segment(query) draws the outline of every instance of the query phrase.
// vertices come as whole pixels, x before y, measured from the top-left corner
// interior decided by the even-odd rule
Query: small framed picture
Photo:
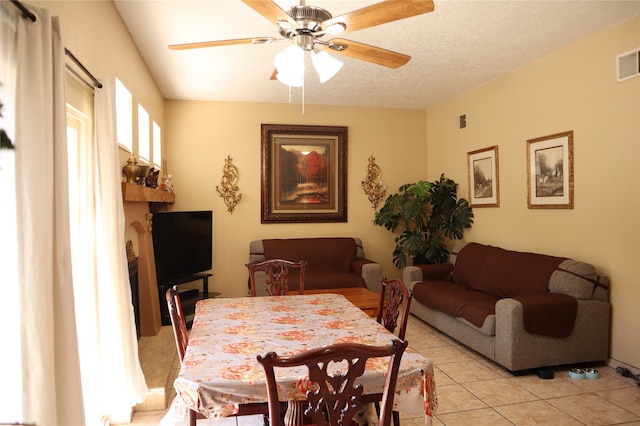
[[[573,160],[573,131],[568,131],[538,138],[527,140],[527,168],[528,205],[529,209],[541,208],[572,209],[574,205],[573,189],[574,185]]]
[[[471,207],[499,207],[499,175],[498,146],[493,146],[468,153],[469,202]]]

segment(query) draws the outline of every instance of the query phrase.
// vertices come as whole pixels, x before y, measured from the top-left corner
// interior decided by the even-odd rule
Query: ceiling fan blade
[[[342,23],[346,24],[346,28],[340,35],[374,26],[434,11],[434,4],[432,0],[386,0],[324,21],[321,26],[325,30],[334,24]]]
[[[331,53],[335,53],[370,62],[390,68],[398,68],[406,64],[411,58],[411,56],[358,42],[344,39],[331,39],[325,46]],[[342,50],[337,50],[330,47],[333,45],[347,46]]]
[[[298,23],[273,1],[267,0],[242,0],[242,1],[271,22],[278,25],[278,21],[286,21],[291,25],[293,29],[298,28]]]
[[[200,48],[226,46],[246,44],[258,44],[271,43],[277,39],[270,37],[261,37],[259,38],[252,38],[234,39],[211,41],[191,43],[169,45],[169,48],[175,50],[183,50]]]

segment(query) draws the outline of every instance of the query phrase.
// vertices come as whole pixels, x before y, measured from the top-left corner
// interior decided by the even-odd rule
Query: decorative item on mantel
[[[162,169],[163,173],[162,177],[162,181],[160,185],[160,189],[166,191],[173,192],[174,190],[171,180],[172,179],[172,175],[168,174],[168,168],[166,160],[163,160],[163,165]]]
[[[145,186],[151,188],[158,188],[158,178],[160,170],[155,168],[156,167],[151,167],[147,174],[142,181],[142,186]]]
[[[137,165],[137,159],[132,153],[127,161],[127,164],[123,168],[123,172],[126,178],[126,183],[135,183],[138,175],[140,171],[140,166]]]
[[[364,191],[372,205],[372,208],[376,209],[379,203],[385,195],[386,191],[381,181],[381,171],[379,167],[375,162],[375,158],[371,155],[368,161],[369,161],[366,178],[362,180],[362,184]]]
[[[223,170],[223,174],[220,186],[216,186],[216,190],[224,200],[228,212],[232,213],[237,204],[240,202],[242,195],[237,193],[239,189],[236,183],[237,183],[239,175],[237,168],[231,163],[232,160],[230,156],[227,156]]]

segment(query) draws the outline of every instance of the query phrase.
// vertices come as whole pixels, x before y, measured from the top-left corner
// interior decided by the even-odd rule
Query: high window
[[[149,114],[142,105],[138,105],[138,155],[139,161],[149,164],[151,159],[150,150],[150,133]]]
[[[162,169],[162,165],[161,130],[158,124],[154,121],[152,126],[153,132],[152,136],[153,146],[152,156],[153,162],[154,167],[158,169]],[[163,174],[166,174],[166,170],[162,170]]]
[[[118,144],[125,150],[130,153],[133,153],[133,120],[132,97],[130,92],[118,78],[116,78],[116,113],[117,135]]]

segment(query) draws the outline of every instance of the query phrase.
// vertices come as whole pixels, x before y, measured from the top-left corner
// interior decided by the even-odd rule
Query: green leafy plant
[[[463,198],[457,199],[457,183],[442,174],[439,180],[434,182],[424,181],[402,185],[396,194],[389,195],[380,211],[375,212],[374,225],[382,226],[393,232],[397,229],[402,229],[402,233],[395,238],[396,246],[393,252],[393,261],[396,267],[400,269],[406,266],[411,257],[413,264],[442,263],[447,261],[449,254],[446,244],[447,239],[462,239],[464,230],[472,225],[474,216],[468,201]]]

